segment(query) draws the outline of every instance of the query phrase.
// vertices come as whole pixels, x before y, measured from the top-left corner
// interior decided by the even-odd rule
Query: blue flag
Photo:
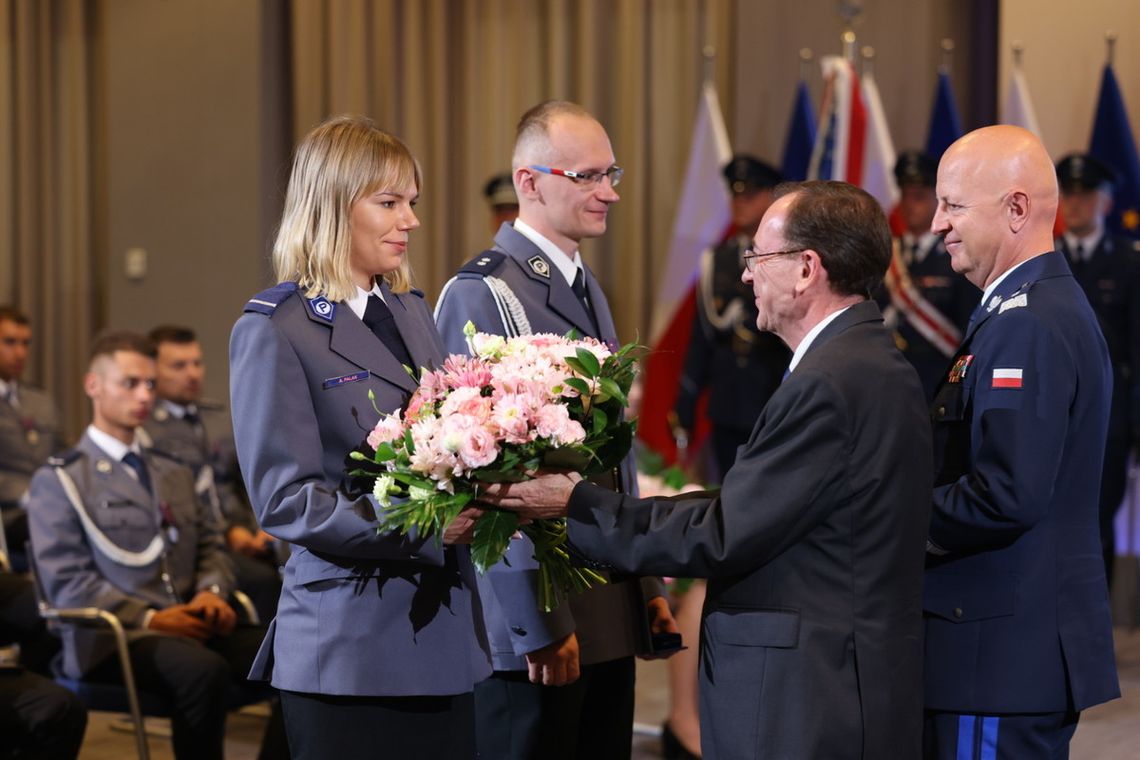
[[[801,181],[807,178],[809,166],[816,137],[816,121],[805,81],[801,80],[798,86],[792,113],[789,122],[783,154],[781,170],[786,181]]]
[[[949,73],[943,71],[939,73],[937,88],[929,126],[925,152],[936,160],[939,160],[944,151],[963,134],[961,123],[951,85]]]
[[[1090,143],[1089,154],[1116,170],[1118,181],[1115,189],[1113,211],[1107,221],[1108,229],[1140,238],[1140,161],[1124,102],[1112,65],[1105,65]]]

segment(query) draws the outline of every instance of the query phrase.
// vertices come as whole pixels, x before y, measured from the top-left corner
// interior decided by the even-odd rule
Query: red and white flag
[[[867,70],[863,73],[861,92],[866,113],[866,126],[861,187],[878,200],[885,213],[889,214],[898,202],[900,194],[894,171],[897,156],[890,133],[878,88],[871,72]]]
[[[821,59],[821,65],[826,84],[820,114],[820,123],[808,175],[808,179],[839,180],[858,185],[862,182],[866,127],[866,113],[859,80],[850,61],[840,56],[828,56]]]
[[[1023,387],[1023,370],[1020,368],[994,368],[992,376],[992,388],[1004,388],[1019,389]]]
[[[1019,65],[1013,65],[1011,77],[1002,107],[1000,120],[1001,124],[1020,126],[1031,132],[1040,138],[1041,134],[1035,111],[1023,73]]]
[[[721,169],[731,160],[732,152],[715,88],[707,82],[702,89],[681,196],[677,208],[666,268],[659,287],[651,322],[651,352],[644,362],[645,381],[638,436],[670,463],[676,460],[676,449],[666,419],[674,404],[696,307],[695,290],[701,254],[724,239],[731,225],[731,197]]]

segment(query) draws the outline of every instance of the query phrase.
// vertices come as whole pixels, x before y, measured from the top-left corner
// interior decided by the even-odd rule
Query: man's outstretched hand
[[[521,482],[489,484],[480,490],[479,500],[496,507],[517,512],[525,519],[548,519],[566,516],[568,501],[574,488],[582,479],[578,473],[561,471],[539,471],[533,479]]]

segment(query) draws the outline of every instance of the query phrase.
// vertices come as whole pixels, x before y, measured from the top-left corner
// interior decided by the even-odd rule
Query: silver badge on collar
[[[537,255],[527,260],[527,262],[532,270],[537,274],[545,278],[550,278],[550,267],[546,260]]]
[[[112,469],[112,465],[110,461],[106,459],[99,459],[95,465],[96,470],[101,473],[104,474],[110,473]]]

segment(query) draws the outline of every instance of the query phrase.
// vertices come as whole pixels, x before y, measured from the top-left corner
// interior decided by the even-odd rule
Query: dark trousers
[[[0,646],[15,642],[20,645],[20,663],[25,667],[44,676],[51,676],[51,660],[61,647],[59,640],[47,630],[44,621],[39,615],[33,583],[26,577],[0,571]]]
[[[130,642],[131,662],[138,687],[166,698],[172,703],[171,725],[174,754],[178,760],[222,760],[223,754],[226,692],[232,683],[243,683],[265,633],[264,627],[239,625],[230,636],[213,638],[205,645],[186,637],[163,635],[142,636]],[[110,658],[85,675],[86,680],[118,683],[122,681],[120,667],[116,659]],[[284,757],[284,739],[266,734],[262,747],[280,747]],[[284,732],[279,720],[270,720],[269,731]]]
[[[324,695],[281,691],[281,702],[293,760],[383,760],[461,760],[474,758],[475,735],[473,698],[471,693],[449,696],[362,697]]]
[[[268,624],[276,615],[277,606],[282,587],[282,579],[272,555],[268,559],[252,558],[231,550],[228,555],[235,561],[237,587],[248,595],[257,612],[262,624]]]
[[[479,760],[628,760],[631,754],[634,705],[635,662],[633,656],[583,667],[578,681],[565,686],[551,687],[530,683],[525,671],[497,671],[488,679],[476,685],[475,693],[477,746]]]
[[[929,760],[1064,760],[1069,757],[1069,744],[1075,731],[1079,717],[1079,712],[993,715],[961,714],[927,710],[924,725],[924,759]]]
[[[39,758],[43,760],[75,760],[83,740],[87,718],[86,709],[78,697],[68,690],[47,679],[20,668],[0,668],[0,759],[15,758]]]

